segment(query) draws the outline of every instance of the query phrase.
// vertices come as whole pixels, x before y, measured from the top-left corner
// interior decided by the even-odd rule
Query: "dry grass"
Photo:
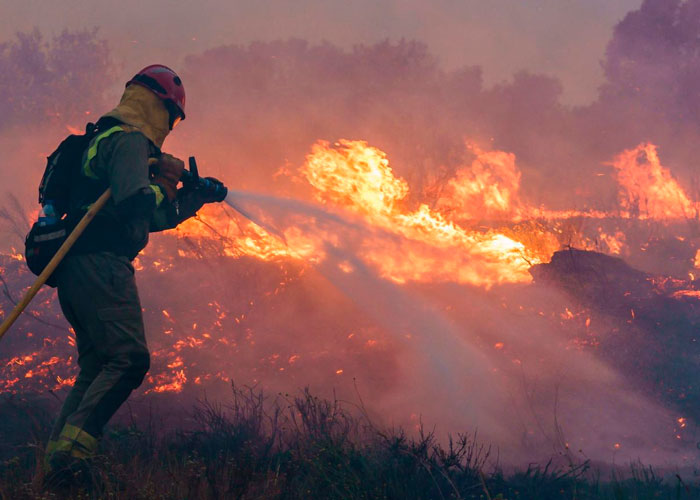
[[[584,463],[557,468],[549,464],[533,465],[517,473],[505,475],[499,468],[489,447],[478,444],[475,434],[460,434],[441,445],[433,433],[421,428],[414,438],[399,429],[381,429],[372,424],[362,407],[349,410],[341,402],[321,399],[304,390],[295,396],[279,395],[272,399],[253,389],[234,387],[228,405],[203,400],[193,409],[194,426],[187,431],[161,432],[155,416],[129,426],[112,428],[103,439],[99,456],[94,461],[90,487],[54,492],[43,490],[40,467],[43,445],[50,421],[51,405],[34,398],[6,397],[0,401],[4,421],[0,451],[0,499],[46,498],[181,499],[286,499],[309,498],[368,499],[533,499],[561,498],[584,499],[698,498],[699,487],[661,479],[651,469],[635,464],[624,478],[617,474],[602,482]]]

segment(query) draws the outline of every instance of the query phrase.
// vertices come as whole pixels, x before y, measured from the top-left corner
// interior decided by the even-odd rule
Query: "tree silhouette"
[[[92,117],[88,113],[105,107],[103,96],[104,90],[112,84],[113,72],[108,44],[97,36],[97,29],[80,31],[65,31],[46,42],[38,30],[28,33],[17,33],[15,39],[0,45],[0,94],[3,98],[0,102],[0,128],[15,125],[35,124],[39,122],[80,123]]]

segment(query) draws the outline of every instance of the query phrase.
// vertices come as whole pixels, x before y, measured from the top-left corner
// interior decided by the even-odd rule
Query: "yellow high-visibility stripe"
[[[165,196],[162,191],[160,186],[154,184],[150,184],[150,188],[154,191],[156,198],[156,205],[158,208],[163,201],[165,197]]]
[[[115,126],[101,133],[91,141],[90,147],[88,148],[85,161],[83,165],[83,173],[88,177],[94,179],[98,179],[98,176],[92,171],[92,160],[96,157],[98,146],[101,140],[117,132],[123,131],[122,126]]]
[[[92,456],[96,452],[99,440],[80,428],[69,424],[65,424],[52,451],[54,452],[63,451],[69,452],[71,456],[79,458],[86,458]]]

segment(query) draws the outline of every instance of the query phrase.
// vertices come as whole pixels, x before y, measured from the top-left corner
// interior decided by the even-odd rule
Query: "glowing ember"
[[[154,377],[148,376],[148,382],[153,385],[153,387],[144,392],[147,394],[153,392],[157,393],[170,392],[181,392],[187,380],[184,369],[176,371],[173,375],[161,374],[157,375]]]

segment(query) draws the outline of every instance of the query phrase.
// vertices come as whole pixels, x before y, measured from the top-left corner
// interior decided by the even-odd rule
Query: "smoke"
[[[591,458],[604,461],[637,458],[657,464],[674,463],[683,447],[660,435],[673,433],[674,414],[654,403],[602,361],[585,352],[570,350],[565,333],[555,330],[547,320],[504,310],[504,303],[524,304],[547,313],[565,307],[566,300],[551,290],[530,288],[531,300],[522,299],[523,289],[502,289],[506,298],[473,288],[399,286],[381,278],[360,254],[368,238],[393,239],[379,228],[293,200],[231,192],[229,202],[278,235],[291,228],[300,229],[308,237],[323,241],[324,258],[315,268],[379,328],[396,359],[392,367],[397,378],[391,386],[368,398],[370,411],[406,423],[407,415],[422,415],[424,423],[454,430],[466,422],[479,429],[483,439],[501,448],[506,462],[532,459],[535,454],[560,453],[572,460]],[[373,380],[360,372],[352,373],[361,391]],[[350,389],[339,380],[337,386],[343,395]],[[616,450],[613,445],[620,440],[625,442],[624,450]]]
[[[104,90],[113,84],[114,72],[107,43],[97,37],[97,29],[64,33],[47,40],[37,31],[16,34],[16,38],[0,44],[0,151],[2,155],[0,166],[0,192],[5,196],[12,194],[24,205],[28,214],[36,208],[37,186],[45,165],[45,159],[72,128],[80,131],[88,120],[93,120],[109,106]],[[8,246],[18,247],[24,238],[12,233],[6,234],[0,249],[6,251]]]
[[[673,2],[662,4],[670,15],[657,17],[647,1],[639,11],[630,15],[617,27],[602,64],[608,77],[597,100],[589,106],[572,108],[561,105],[562,85],[554,78],[520,71],[510,81],[487,89],[479,66],[445,71],[423,43],[408,41],[360,46],[348,51],[329,44],[313,45],[301,40],[226,46],[188,57],[183,68],[192,102],[198,107],[190,117],[187,147],[198,146],[214,168],[234,168],[248,189],[270,189],[269,177],[286,165],[298,166],[315,140],[362,139],[386,152],[399,175],[408,180],[413,193],[421,194],[437,181],[450,177],[458,166],[471,163],[471,156],[464,146],[465,139],[482,146],[514,153],[523,173],[522,190],[528,202],[553,208],[614,208],[617,199],[610,166],[605,165],[619,152],[647,140],[659,145],[664,159],[678,175],[687,191],[694,192],[692,138],[697,134],[692,95],[694,59],[683,56],[691,50],[691,30],[673,19],[689,18],[694,2],[687,2],[674,9]],[[661,31],[682,30],[688,40],[666,47],[675,37]],[[642,59],[640,46],[662,47]],[[289,191],[282,174],[275,179],[285,193]],[[655,31],[646,29],[640,20],[655,24]],[[636,42],[636,37],[647,37],[644,45]]]
[[[106,103],[103,98],[104,90],[111,85],[114,72],[111,66],[108,44],[96,37],[97,29],[89,31],[63,32],[47,42],[38,31],[17,34],[16,39],[0,45],[0,88],[3,98],[0,102],[0,114],[3,118],[0,124],[0,130],[19,125],[34,129],[37,124],[55,125],[62,124],[80,124],[94,112],[102,109]]]
[[[477,426],[484,437],[524,460],[532,454],[563,450],[603,460],[637,457],[656,463],[669,461],[683,445],[672,442],[673,411],[645,398],[642,388],[590,353],[569,349],[572,333],[550,319],[567,309],[569,302],[553,290],[532,285],[504,286],[491,291],[450,283],[397,285],[383,278],[359,256],[367,233],[393,244],[391,235],[357,220],[299,200],[312,200],[312,189],[297,170],[317,140],[362,139],[386,152],[396,173],[410,185],[409,206],[438,205],[440,189],[461,167],[471,164],[474,154],[464,142],[514,153],[522,173],[521,197],[528,205],[567,209],[594,207],[605,211],[617,205],[617,190],[608,161],[616,154],[643,141],[654,142],[687,191],[693,193],[694,148],[688,138],[697,137],[697,57],[700,28],[700,0],[674,1],[647,0],[617,26],[603,62],[606,80],[593,104],[576,108],[562,105],[562,85],[557,79],[522,70],[500,85],[486,86],[480,66],[446,69],[424,43],[407,40],[358,45],[350,49],[298,39],[226,45],[187,56],[180,70],[188,92],[188,118],[166,142],[166,149],[183,158],[195,152],[204,173],[221,178],[232,188],[232,206],[274,234],[310,218],[317,225],[304,227],[305,233],[322,239],[325,258],[306,265],[231,258],[172,235],[155,236],[142,265],[193,247],[202,252],[199,259],[174,256],[165,274],[149,268],[140,279],[148,328],[153,338],[154,364],[199,370],[285,392],[307,383],[328,392],[335,386],[348,395],[354,378],[369,407],[389,421],[416,424],[420,416],[448,431]],[[95,32],[66,33],[45,42],[38,33],[21,34],[0,48],[0,113],[0,146],[5,157],[0,169],[3,189],[16,196],[31,214],[44,157],[71,126],[77,128],[108,110],[119,97],[108,47]],[[195,350],[203,324],[217,323],[228,332],[207,349]],[[175,339],[191,359],[174,359],[169,350]]]
[[[517,68],[527,68],[531,71],[555,76],[564,82],[566,102],[591,102],[604,75],[598,62],[613,27],[626,12],[639,6],[642,0],[594,0],[564,3],[550,0],[524,0],[518,3],[507,0],[424,1],[420,0],[357,0],[351,3],[319,0],[301,0],[291,3],[285,0],[203,0],[195,4],[186,2],[175,4],[167,0],[153,0],[145,4],[136,0],[123,0],[118,6],[105,2],[89,4],[84,0],[64,0],[59,6],[37,0],[27,0],[23,2],[7,2],[0,20],[0,40],[10,38],[17,31],[27,31],[37,27],[48,36],[64,29],[78,29],[88,26],[99,26],[101,35],[114,47],[114,55],[130,73],[129,66],[141,67],[156,61],[178,68],[185,54],[198,52],[229,43],[246,45],[251,42],[298,38],[314,43],[328,41],[345,50],[359,43],[371,45],[383,40],[416,39],[425,41],[447,70],[469,65],[482,65],[487,85],[507,80]]]
[[[180,69],[188,87],[189,118],[166,144],[183,156],[195,152],[207,161],[207,169],[246,190],[279,187],[279,192],[290,194],[285,172],[296,169],[315,140],[362,139],[388,153],[398,174],[411,184],[411,191],[419,197],[425,188],[451,175],[457,167],[472,162],[463,144],[466,139],[481,146],[515,153],[523,176],[522,189],[529,202],[554,208],[614,207],[616,193],[606,163],[619,152],[646,140],[660,145],[663,158],[681,178],[687,191],[693,192],[694,148],[696,110],[694,84],[698,72],[696,59],[686,56],[694,51],[698,2],[646,2],[618,25],[602,62],[606,78],[596,102],[584,107],[573,108],[561,105],[562,85],[554,78],[521,71],[509,81],[489,88],[484,83],[483,70],[477,66],[445,70],[425,44],[413,41],[383,42],[346,49],[328,43],[314,44],[299,39],[223,46],[187,57]],[[118,99],[121,85],[137,68],[126,68],[117,75],[106,45],[95,32],[63,33],[48,41],[37,33],[23,34],[4,44],[0,59],[2,70],[2,127],[20,125],[30,127],[26,134],[34,134],[37,123],[81,128],[85,121],[109,109]]]

